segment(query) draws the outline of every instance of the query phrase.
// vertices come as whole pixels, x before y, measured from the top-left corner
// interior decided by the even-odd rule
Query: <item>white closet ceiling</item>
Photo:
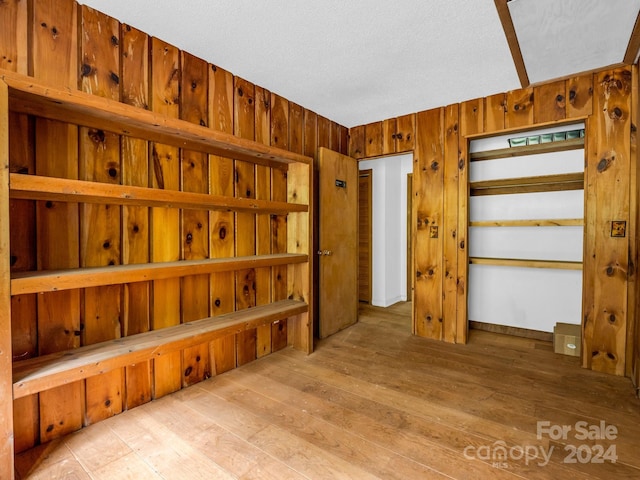
[[[529,82],[533,84],[623,62],[631,40],[634,61],[637,53],[635,24],[640,10],[640,0],[443,0],[297,0],[189,0],[81,0],[81,2],[204,59],[341,124],[350,127],[408,113],[520,88],[523,70],[517,71],[497,7],[505,3],[512,19]]]

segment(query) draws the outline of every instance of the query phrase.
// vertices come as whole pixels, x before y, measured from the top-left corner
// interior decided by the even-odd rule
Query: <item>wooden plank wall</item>
[[[594,370],[631,377],[639,354],[635,321],[640,295],[636,280],[638,188],[635,115],[638,104],[637,68],[626,67],[614,70],[607,70],[464,102],[458,104],[351,128],[349,151],[352,156],[361,159],[414,150],[414,188],[413,235],[415,256],[413,270],[415,280],[414,303],[414,329],[416,334],[444,341],[463,343],[467,340],[467,296],[468,256],[466,243],[468,222],[468,135],[488,135],[529,129],[538,125],[574,120],[586,120],[586,130],[584,286],[583,291],[583,366]],[[622,238],[611,237],[611,224],[614,220],[627,222],[627,236]],[[404,120],[415,117],[415,132],[411,131],[411,122]],[[413,134],[411,143],[406,146],[407,130]]]
[[[0,33],[0,68],[34,76],[56,86],[77,89],[316,158],[318,145],[348,152],[348,129],[280,96],[145,33],[72,0],[11,0],[0,3],[1,18],[8,19]],[[126,207],[18,200],[10,202],[10,271],[70,268],[287,252],[286,217],[139,207]],[[287,266],[103,287],[12,297],[11,302],[12,358],[23,359],[163,327],[286,298],[289,293]],[[10,171],[182,191],[287,201],[287,169],[270,168],[180,149],[57,122],[10,114]],[[284,321],[189,349],[14,401],[13,407],[15,452],[21,451],[225,371],[294,343],[306,349],[311,341],[289,331],[296,322]]]

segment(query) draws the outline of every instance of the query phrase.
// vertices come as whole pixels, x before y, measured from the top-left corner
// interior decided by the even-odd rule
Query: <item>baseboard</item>
[[[553,333],[516,327],[493,324],[469,320],[469,328],[472,329],[508,335],[532,339],[549,342],[553,342]]]

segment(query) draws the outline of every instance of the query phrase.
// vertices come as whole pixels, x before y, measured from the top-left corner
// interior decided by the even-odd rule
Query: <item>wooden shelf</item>
[[[13,371],[13,391],[15,399],[130,365],[149,360],[164,354],[207,343],[220,338],[308,312],[308,305],[304,302],[292,300],[284,300],[264,305],[166,328],[129,336],[109,341],[21,361],[14,364]]]
[[[470,185],[470,196],[492,195],[544,192],[556,191],[575,190],[584,189],[584,172],[577,172],[575,173],[559,174],[551,175],[513,178],[471,182]]]
[[[98,129],[178,147],[270,166],[281,164],[297,163],[312,164],[312,158],[243,139],[182,120],[168,118],[153,112],[101,97],[72,89],[58,89],[30,77],[2,70],[0,77],[7,85],[9,90],[9,108],[13,111]]]
[[[29,175],[15,174],[10,174],[10,198],[17,199],[87,203],[111,204],[188,209],[216,210],[258,213],[286,214],[290,212],[308,212],[308,205],[223,196],[139,187]]]
[[[529,155],[581,149],[584,149],[584,138],[582,138],[560,141],[537,144],[538,145],[529,145],[476,152],[470,154],[470,161],[478,161],[499,159]]]
[[[514,259],[476,257],[469,257],[469,264],[482,265],[502,266],[511,267],[539,268],[550,269],[575,270],[582,270],[582,262],[568,261],[544,260]]]
[[[540,219],[518,220],[497,220],[473,221],[469,223],[469,227],[545,227],[549,226],[553,227],[560,226],[584,226],[584,219],[580,218],[575,219]]]
[[[11,295],[16,295],[84,288],[106,285],[120,284],[165,279],[185,276],[207,274],[218,272],[296,264],[308,262],[308,254],[272,254],[265,255],[225,258],[152,263],[58,270],[19,272],[11,274]]]

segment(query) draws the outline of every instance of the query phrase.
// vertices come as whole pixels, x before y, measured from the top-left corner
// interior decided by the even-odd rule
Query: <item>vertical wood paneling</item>
[[[303,153],[304,146],[303,129],[303,108],[299,105],[289,101],[289,151],[301,154]],[[339,143],[339,136],[338,138],[338,145]]]
[[[304,149],[303,154],[311,157],[315,160],[313,164],[314,180],[313,190],[314,194],[313,201],[316,207],[313,211],[314,218],[318,218],[318,177],[319,179],[317,157],[318,153],[317,136],[318,132],[317,127],[317,121],[318,117],[316,113],[305,109],[304,114]],[[272,348],[274,352],[287,346],[287,332],[286,323],[280,322],[277,324],[272,324]],[[313,281],[313,292],[314,298],[318,298],[319,286],[319,272],[317,266],[317,262],[313,264],[317,267],[312,269]],[[310,254],[313,256],[319,249],[319,240],[317,234],[313,236]],[[314,302],[314,310],[313,314],[314,318],[318,318],[319,309],[318,302]],[[347,135],[344,146],[348,151],[348,129],[344,128]],[[315,336],[317,333],[318,323],[314,321]],[[285,267],[281,271],[286,272]]]
[[[11,272],[35,270],[37,267],[35,201],[17,200],[9,200],[10,250],[9,260]],[[0,4],[0,17],[7,19],[0,34],[0,68],[21,73],[27,75],[27,2],[13,0]],[[26,359],[37,355],[37,322],[36,295],[23,295],[10,298],[11,316],[10,320],[12,356],[14,360]],[[8,142],[8,163],[11,173],[35,174],[34,143],[34,121],[27,116],[9,112],[9,116],[0,123],[8,127],[1,141]],[[15,452],[19,453],[37,444],[39,434],[38,413],[38,395],[32,395],[13,402],[13,432]],[[2,459],[3,464],[9,466],[13,458]],[[12,396],[9,388],[3,398]],[[7,429],[11,429],[11,422],[4,424]],[[0,469],[0,477],[4,474]]]
[[[339,126],[336,122],[330,121],[330,149],[337,152],[340,150],[340,137]]]
[[[208,112],[209,66],[206,62],[186,52],[182,52],[181,99],[180,115],[183,120],[206,127],[209,117]],[[209,258],[209,216],[206,210],[183,210],[181,226],[182,250],[182,258],[186,260]],[[181,280],[181,319],[183,323],[209,317],[210,275],[184,276]],[[205,194],[209,192],[208,169],[208,154],[182,149],[181,156],[182,191]],[[182,356],[183,386],[189,386],[212,376],[209,361],[209,343],[184,349]]]
[[[414,250],[416,271],[414,301],[414,333],[420,336],[436,339],[443,339],[442,318],[442,297],[443,275],[442,255],[443,237],[443,153],[443,109],[435,109],[417,113],[417,140],[414,158],[414,220],[416,224]]]
[[[383,155],[387,155],[392,154],[396,152],[397,122],[396,118],[391,118],[383,121],[382,124],[382,151]]]
[[[339,126],[340,144],[340,153],[344,155],[348,155],[349,149],[349,132],[347,128],[341,125]]]
[[[212,65],[209,76],[209,127],[231,135],[234,131],[234,78],[230,72]],[[224,258],[233,257],[235,253],[235,217],[233,212],[223,212],[211,211],[210,216],[210,254],[212,258]],[[211,275],[211,287],[210,311],[213,316],[235,311],[235,272],[222,272]],[[209,162],[210,194],[234,196],[234,165],[232,159],[210,155]],[[210,343],[210,358],[212,374],[219,374],[234,368],[236,363],[235,342],[235,334]]]
[[[272,226],[271,249],[273,253],[286,253],[287,244],[287,217],[280,215],[275,215],[271,217]],[[281,300],[286,298],[287,292],[287,270],[286,265],[272,268],[272,296],[273,300]],[[271,172],[271,200],[286,201],[286,170],[274,168]],[[272,147],[277,138],[288,134],[289,130],[288,117],[286,128],[282,123],[282,117],[279,122],[273,117],[277,117],[275,110],[272,110],[271,133]],[[275,102],[280,100],[272,95],[272,107],[275,108]],[[327,142],[328,140],[329,131],[327,127]]]
[[[534,93],[533,88],[526,88],[507,92],[506,101],[505,128],[512,128],[528,126],[534,124]]]
[[[14,441],[13,437],[14,425],[14,417],[12,397],[13,386],[12,369],[12,336],[10,266],[10,233],[5,223],[0,234],[0,273],[2,277],[0,284],[0,352],[0,394],[3,400],[0,404],[0,474],[5,478],[12,479],[14,475]],[[9,200],[9,140],[8,91],[7,85],[3,83],[0,87],[0,166],[0,217],[6,222],[10,215]]]
[[[233,135],[234,113],[234,81],[232,73],[211,64],[209,79],[209,128]],[[210,216],[210,257],[215,258],[227,258],[235,255],[235,218],[233,212],[225,212],[211,211]],[[211,315],[217,315],[233,311],[235,307],[235,285],[233,272],[223,272],[211,275]],[[210,194],[219,195],[234,196],[234,167],[232,159],[210,155],[209,164]],[[232,359],[235,363],[235,352]]]
[[[78,86],[78,62],[77,6],[74,0],[62,0],[54,3],[48,0],[33,0],[29,26],[32,43],[32,50],[28,59],[30,74],[45,82],[74,89]],[[38,202],[36,207],[38,236],[37,243],[38,269],[78,268],[79,264],[79,225],[77,204],[50,202]],[[38,351],[40,355],[78,347],[80,342],[80,295],[78,290],[38,294]],[[71,125],[38,119],[35,126],[36,174],[78,179],[78,127]],[[84,382],[77,382],[39,393],[40,440],[44,442],[81,428],[84,409]]]
[[[118,21],[86,6],[81,6],[79,15],[81,23],[80,42],[80,87],[85,92],[114,100],[120,100],[120,55],[119,44],[120,26]],[[121,207],[113,205],[82,204],[80,208],[81,227],[80,262],[81,267],[116,265],[121,263]],[[120,137],[106,131],[80,127],[80,161],[79,176],[80,180],[121,184]],[[88,288],[84,292],[84,314],[83,343],[87,345],[121,337],[121,311],[122,285]],[[86,380],[86,410],[85,423],[90,424],[122,412],[122,392],[124,377],[124,369],[118,369]]]
[[[629,252],[627,310],[627,324],[625,362],[625,376],[632,378],[634,385],[638,386],[634,377],[636,342],[637,317],[638,285],[638,172],[639,165],[638,160],[637,137],[638,113],[637,105],[639,92],[638,64],[631,67],[632,77],[630,112],[630,159],[629,182],[629,203],[630,207],[629,218]]]
[[[443,264],[444,268],[443,275],[443,311],[442,318],[443,339],[448,342],[455,343],[457,339],[457,314],[458,300],[457,296],[458,270],[458,250],[459,180],[459,105],[455,104],[446,107],[444,111],[444,144],[443,181],[444,193],[443,214],[444,214],[442,231],[443,239]]]
[[[271,146],[287,150],[289,149],[289,102],[284,98],[274,93],[271,93]],[[299,148],[300,144],[299,139],[296,139],[296,148]]]
[[[269,146],[271,135],[271,93],[260,87],[256,87],[255,128],[256,132],[255,141]],[[257,214],[256,219],[256,254],[260,255],[271,253],[271,219],[269,214]],[[272,272],[270,267],[256,269],[256,305],[263,305],[271,302],[271,294]],[[256,176],[255,181],[256,199],[269,200],[271,196],[271,168],[256,164]],[[271,353],[271,329],[269,324],[257,328],[256,337],[256,353],[258,358]],[[292,148],[300,142],[300,146],[295,148],[302,148],[302,133],[292,126],[294,118],[298,118],[297,105],[290,103],[290,119],[291,117],[289,136]]]
[[[234,107],[236,118],[234,126],[236,136],[252,140],[255,138],[255,87],[251,82],[235,77]],[[236,213],[236,256],[254,255],[256,251],[256,220],[254,214],[246,213]],[[236,271],[236,288],[235,309],[239,310],[256,306],[256,273],[254,269]],[[255,198],[255,166],[251,163],[235,160],[235,197]],[[248,330],[236,335],[236,364],[244,364],[256,358],[256,329]],[[284,107],[279,101],[279,97],[271,93],[271,110],[272,122],[271,141],[274,142],[274,136],[278,136],[277,140],[280,145],[287,145],[288,139],[286,134],[273,133],[275,115],[280,122],[284,121],[281,115],[275,113],[276,108],[285,110],[288,117],[288,106]],[[285,126],[284,133],[289,131]],[[274,101],[280,105],[274,105]]]
[[[469,198],[469,142],[466,136],[483,132],[484,124],[484,107],[485,103],[483,99],[478,99],[460,103],[460,135],[459,146],[460,150],[459,171],[458,227],[457,238],[458,251],[457,312],[456,343],[467,343],[468,327],[468,267],[469,263],[468,244]]]
[[[535,100],[534,107],[534,123],[541,123],[562,120],[566,118],[566,88],[565,81],[561,80],[556,82],[548,83],[534,87],[534,96]]]
[[[151,42],[151,81],[150,102],[151,110],[171,118],[179,118],[180,57],[178,49],[154,37]],[[151,262],[175,261],[180,258],[180,213],[177,209],[159,208],[151,208]],[[157,280],[153,281],[152,306],[152,330],[180,324],[180,278],[175,279]],[[180,163],[179,148],[155,143],[150,145],[150,187],[168,190],[180,190]],[[173,352],[154,358],[153,396],[158,398],[180,389],[182,373],[180,352]]]
[[[566,82],[566,91],[565,96],[567,104],[566,110],[567,114],[567,118],[571,118],[587,116],[592,114],[593,98],[593,74],[587,74],[579,77],[570,78]]]
[[[365,158],[381,156],[383,152],[383,133],[382,122],[376,122],[365,125]]]
[[[122,101],[127,104],[146,109],[149,104],[149,38],[146,34],[127,25],[121,25],[121,69]],[[145,207],[123,206],[122,231],[123,238],[122,251],[122,264],[148,263],[150,259],[149,244],[149,209]],[[148,331],[150,327],[150,282],[136,282],[124,286],[123,323],[124,335],[131,335]],[[144,187],[149,187],[149,143],[144,140],[123,136],[121,142],[122,184]],[[151,361],[125,367],[125,385],[124,408],[129,409],[147,402],[151,400]]]
[[[318,115],[317,120],[317,127],[318,131],[317,135],[318,147],[330,148],[331,142],[330,136],[331,134],[330,132],[331,128],[330,121],[325,117]]]
[[[629,192],[631,112],[631,73],[628,68],[597,73],[594,80],[594,113],[589,124],[587,160],[588,181],[587,186],[587,205],[588,209],[586,251],[594,253],[594,257],[588,258],[584,268],[596,273],[585,277],[585,281],[593,279],[593,290],[586,287],[584,334],[585,365],[593,370],[621,375],[625,374],[625,358],[626,350],[629,237],[611,237],[612,221],[624,221],[629,227]],[[595,203],[600,198],[608,200]]]
[[[5,19],[2,30],[0,30],[0,69],[3,69],[24,74],[28,74],[28,66],[27,61],[28,55],[27,48],[28,44],[27,35],[27,2],[23,0],[8,0],[0,3],[0,18]]]
[[[349,129],[349,155],[353,158],[359,159],[364,158],[365,152],[365,129],[364,125]]]
[[[396,153],[411,151],[415,148],[415,114],[409,114],[397,118],[396,141]]]
[[[504,129],[505,125],[506,94],[502,93],[489,96],[484,98],[484,132],[492,132]]]

